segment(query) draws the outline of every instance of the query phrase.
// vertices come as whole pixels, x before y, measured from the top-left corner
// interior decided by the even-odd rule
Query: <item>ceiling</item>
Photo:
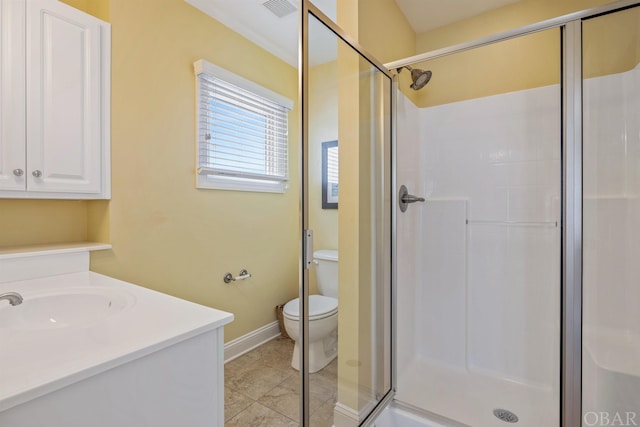
[[[298,35],[298,25],[297,0],[184,0],[187,2],[293,66],[297,67]],[[489,10],[519,1],[520,0],[395,0],[413,28],[418,33],[470,17]],[[335,60],[337,53],[335,37],[320,25],[311,25],[310,36],[311,66]],[[331,19],[336,21],[336,0],[312,0],[313,4]]]
[[[296,7],[298,0],[184,0],[271,53],[297,68],[298,36],[298,21],[299,17]],[[314,52],[312,65],[328,62],[335,59],[337,55],[337,49],[335,39],[333,42],[322,33],[322,37],[310,37],[310,51]],[[332,20],[336,21],[336,0],[314,0],[313,3]],[[269,3],[278,12],[288,13],[293,7],[293,12],[281,17],[277,16],[269,9],[262,4]],[[312,29],[310,32],[321,33]]]

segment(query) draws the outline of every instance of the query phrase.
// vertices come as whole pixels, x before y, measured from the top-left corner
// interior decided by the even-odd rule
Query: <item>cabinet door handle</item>
[[[16,169],[14,169],[13,172],[14,176],[19,177],[21,177],[24,173],[24,171],[22,169],[18,168]]]
[[[32,175],[36,178],[40,178],[42,176],[42,172],[39,170],[34,170],[32,173]]]

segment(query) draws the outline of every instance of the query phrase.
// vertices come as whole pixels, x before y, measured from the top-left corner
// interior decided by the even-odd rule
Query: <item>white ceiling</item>
[[[299,16],[297,12],[279,18],[263,5],[267,0],[184,0],[187,2],[281,59],[297,68],[298,38],[298,22]],[[313,53],[313,65],[328,62],[335,59],[337,55],[336,41],[326,37],[310,37],[310,49]],[[313,3],[326,15],[332,20],[336,21],[336,0],[314,0]],[[298,0],[281,0],[297,6]],[[314,32],[313,27],[309,32]],[[316,35],[321,32],[315,31]]]
[[[187,2],[293,66],[297,68],[298,34],[298,11],[279,18],[262,4],[268,1],[275,2],[288,7],[297,6],[298,0],[184,0]],[[415,31],[419,33],[481,13],[485,11],[519,1],[520,0],[395,0],[409,21]],[[311,65],[321,64],[335,59],[337,54],[337,42],[334,36],[320,25],[311,25],[310,36]],[[331,19],[336,21],[336,0],[313,0],[313,4]],[[380,31],[384,31],[384,23],[381,23]]]

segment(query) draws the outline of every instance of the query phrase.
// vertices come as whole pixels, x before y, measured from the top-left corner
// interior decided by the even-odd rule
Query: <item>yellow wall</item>
[[[360,203],[361,177],[360,146],[360,59],[353,51],[344,44],[340,44],[338,50],[338,88],[340,159],[339,163],[340,189],[338,220],[339,275],[338,350],[338,402],[359,412],[360,407],[359,400],[361,358],[359,344],[361,320],[360,309],[360,288],[367,285],[360,277],[361,265],[361,255],[367,251],[361,244],[360,224],[362,207]]]
[[[109,22],[110,15],[109,11],[110,9],[110,5],[109,0],[60,0],[60,1],[85,12],[86,12],[103,20]]]
[[[640,62],[640,8],[634,8],[623,12],[599,17],[585,22],[583,26],[583,47],[584,77],[588,78],[624,72],[635,68]],[[613,50],[611,46],[617,46]]]
[[[416,64],[417,68],[433,70],[432,80],[413,100],[420,108],[560,83],[561,68],[560,29],[553,29],[538,33]],[[525,0],[420,34],[416,37],[416,52],[423,52],[449,46],[585,9],[608,3],[604,0],[574,0],[568,1],[546,0]],[[606,20],[589,20],[585,25],[591,30],[585,33],[585,48],[598,52],[595,56],[599,59],[587,67],[586,77],[624,71],[633,68],[640,58],[635,45],[639,25],[638,12],[634,11],[626,15],[617,14],[615,25]],[[624,56],[606,48],[611,44],[628,46]]]
[[[428,69],[433,72],[432,78],[428,85],[419,91],[415,104],[421,107],[425,107],[472,99],[560,83],[561,64],[560,33],[559,29],[552,29],[483,47],[416,64],[417,68]]]
[[[89,9],[89,4],[92,3],[91,0],[60,0],[60,1],[78,9],[84,11],[88,13],[91,13]]]
[[[383,64],[392,61],[415,55],[416,35],[403,13],[394,0],[369,0],[360,2],[358,14],[358,40],[363,48]],[[399,87],[403,93],[416,103],[418,93],[409,88],[411,82],[410,73],[405,70],[399,74]]]
[[[87,240],[88,233],[87,226],[87,202],[82,201],[22,200],[0,199],[0,246],[12,246],[69,242]]]
[[[337,61],[312,67],[310,73],[309,122],[309,184],[310,204],[309,220],[314,232],[314,249],[338,249],[338,209],[322,209],[322,142],[338,140],[338,90]]]
[[[322,209],[322,142],[338,140],[338,87],[337,60],[310,68],[309,87],[310,91],[309,100],[309,198],[309,220],[310,226],[314,231],[314,249],[338,249],[338,209]],[[317,293],[315,274],[310,274],[311,293]]]
[[[415,53],[422,53],[487,36],[567,14],[612,2],[611,0],[523,0],[518,2],[440,27],[417,35]]]
[[[235,313],[236,320],[225,328],[225,340],[233,339],[276,320],[274,306],[296,297],[298,288],[299,218],[299,187],[297,179],[297,110],[290,113],[290,188],[283,194],[195,189],[195,79],[192,62],[202,58],[251,80],[291,99],[297,99],[297,74],[296,70],[181,0],[113,0],[103,3],[87,0],[89,12],[108,14],[112,27],[112,201],[88,202],[89,239],[111,242],[114,250],[91,254],[92,270],[199,303]],[[222,277],[227,271],[235,275],[243,268],[247,268],[254,277],[238,284],[223,284]]]
[[[373,291],[371,254],[374,243],[371,238],[372,216],[370,211],[372,176],[370,167],[373,154],[371,148],[381,144],[371,143],[371,104],[374,100],[370,99],[372,79],[370,73],[371,66],[341,42],[338,51],[338,98],[339,112],[338,125],[340,145],[340,165],[339,240],[339,309],[338,402],[358,412],[366,407],[372,398],[370,392],[373,369],[371,357],[372,352],[371,295]],[[393,0],[376,0],[364,2],[338,2],[338,24],[350,35],[355,35],[362,47],[382,63],[414,54],[415,35]],[[401,75],[401,87],[406,90],[408,76],[406,72]],[[336,419],[336,426],[341,427],[340,420]]]
[[[91,14],[101,19],[106,21],[110,21],[110,0],[86,0],[87,6],[86,11]]]
[[[358,41],[364,48],[382,63],[388,62],[410,56],[415,55],[416,35],[403,13],[399,8],[394,0],[368,0],[359,3]]]
[[[359,387],[359,350],[358,345],[359,307],[358,262],[359,264],[358,201],[359,172],[358,168],[348,167],[358,160],[358,136],[359,109],[357,101],[359,97],[359,86],[357,78],[359,67],[358,59],[344,43],[338,43],[338,133],[341,146],[339,154],[340,158],[339,167],[340,184],[339,211],[339,269],[338,356],[337,402],[356,411],[359,409],[358,391]],[[358,40],[359,26],[358,9],[359,1],[337,2],[337,22],[346,33]],[[340,420],[334,418],[335,427],[342,427]]]

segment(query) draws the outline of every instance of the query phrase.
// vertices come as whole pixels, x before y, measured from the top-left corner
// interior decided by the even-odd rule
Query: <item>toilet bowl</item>
[[[309,372],[313,373],[319,371],[331,362],[337,354],[338,299],[320,295],[310,295],[309,300]],[[295,342],[291,366],[298,371],[300,367],[299,329],[300,331],[299,309],[300,299],[296,298],[285,305],[283,311],[284,325],[288,334]]]
[[[318,250],[313,253],[318,290],[321,295],[309,295],[309,372],[314,373],[325,367],[337,356],[338,298],[338,252],[334,250]],[[295,342],[291,366],[298,371],[300,367],[300,359],[299,334],[300,326],[299,312],[300,299],[297,298],[286,303],[283,310],[284,326],[287,333]]]

